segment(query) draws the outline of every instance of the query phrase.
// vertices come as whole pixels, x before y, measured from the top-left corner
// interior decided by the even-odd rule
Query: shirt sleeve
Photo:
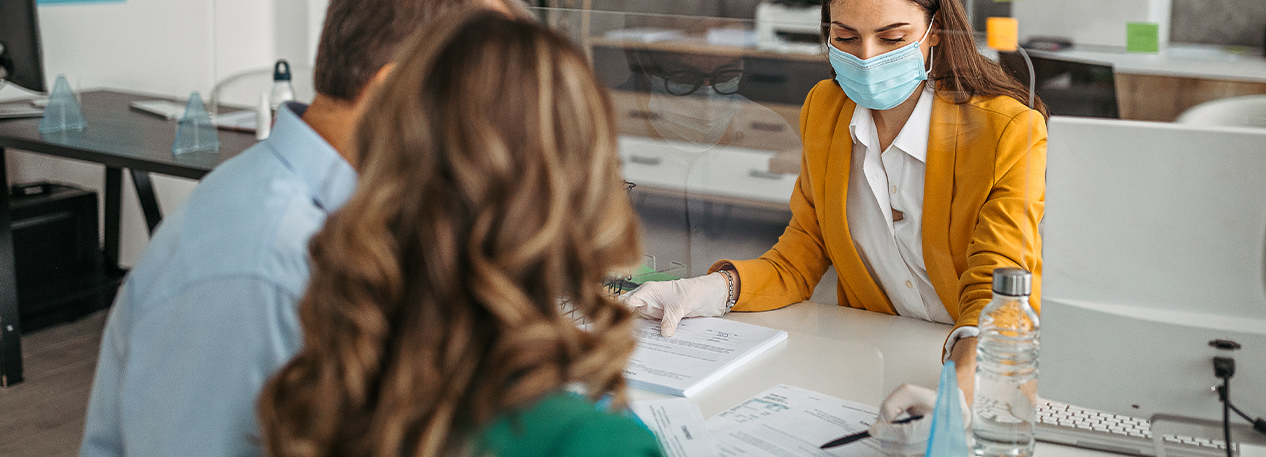
[[[91,400],[81,456],[122,455],[238,456],[262,455],[255,411],[256,398],[264,383],[296,353],[302,341],[296,311],[298,297],[273,283],[262,279],[233,277],[199,283],[137,315],[125,332],[114,331],[133,310],[115,309],[107,326],[98,373]]]
[[[126,285],[119,289],[115,305],[109,313],[103,334],[85,421],[85,429],[79,455],[86,457],[123,455],[123,440],[116,426],[119,418],[117,387],[120,381],[122,361],[125,357],[126,349],[122,335],[126,334],[127,308],[116,303],[127,301],[129,290]]]
[[[980,332],[978,327],[974,326],[965,326],[963,327],[959,327],[953,330],[945,342],[942,363],[947,362],[950,358],[954,347],[959,340],[979,336]]]
[[[1022,268],[1032,273],[1032,287],[1031,302],[1034,309],[1039,312],[1042,264],[1039,225],[1044,213],[1047,134],[1044,118],[1036,110],[1025,110],[1010,121],[998,140],[992,188],[981,209],[966,252],[966,268],[959,280],[959,311],[955,327],[976,326],[982,309],[992,298],[991,284],[993,271],[998,268],[1015,267]]]

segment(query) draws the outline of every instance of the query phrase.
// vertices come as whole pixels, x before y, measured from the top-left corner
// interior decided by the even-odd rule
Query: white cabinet
[[[769,163],[774,151],[728,146],[702,147],[686,143],[661,139],[626,135],[619,138],[619,152],[623,161],[623,172],[626,180],[637,185],[640,190],[690,196],[700,198],[786,210],[798,175],[769,173]]]

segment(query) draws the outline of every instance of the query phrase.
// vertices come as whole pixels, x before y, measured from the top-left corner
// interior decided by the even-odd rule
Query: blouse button
[[[890,189],[891,193],[893,194],[897,193],[897,186],[893,185]]]
[[[912,281],[907,280],[905,284],[907,287],[908,288],[913,288],[913,284]]]

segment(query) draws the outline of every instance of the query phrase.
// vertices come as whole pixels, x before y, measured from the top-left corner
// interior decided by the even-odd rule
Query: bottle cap
[[[275,62],[273,80],[276,81],[290,81],[291,77],[290,66],[287,61],[282,58]]]
[[[999,268],[994,270],[993,274],[992,289],[994,293],[1011,296],[1029,296],[1031,293],[1031,273],[1025,270],[1017,268]]]

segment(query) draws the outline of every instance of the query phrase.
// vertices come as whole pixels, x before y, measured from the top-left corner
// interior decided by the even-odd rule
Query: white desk
[[[941,348],[951,326],[820,303],[805,302],[774,311],[730,314],[726,318],[789,331],[788,340],[691,398],[699,405],[704,417],[708,418],[768,388],[781,383],[807,388],[845,399],[876,405],[894,388],[902,383],[912,383],[934,388],[939,380]],[[1040,442],[1036,446],[1036,457],[1106,457],[1115,454]],[[664,395],[631,389],[630,396],[634,401],[668,397]],[[1266,457],[1266,448],[1245,446],[1242,457]]]
[[[845,399],[873,405],[879,404],[888,392],[883,389],[883,358],[876,346],[836,340],[790,330],[787,341],[779,344],[689,399],[698,404],[705,419],[711,417],[778,384],[790,384]],[[639,390],[630,390],[632,400],[645,400],[675,397],[669,395]]]
[[[1266,83],[1266,58],[1260,55],[1231,53],[1217,46],[1187,45],[1171,45],[1157,54],[1128,53],[1123,50],[1088,48],[1075,48],[1056,52],[1030,51],[1032,55],[1091,63],[1110,64],[1114,67],[1114,72],[1128,74],[1226,80],[1259,83]]]

